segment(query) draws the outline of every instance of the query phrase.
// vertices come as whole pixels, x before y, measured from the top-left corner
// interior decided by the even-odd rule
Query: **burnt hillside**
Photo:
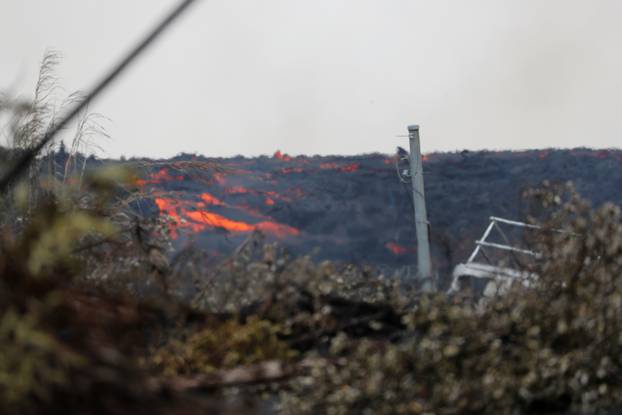
[[[313,253],[316,258],[371,265],[394,269],[415,263],[415,239],[412,203],[408,186],[398,180],[393,157],[379,154],[343,157],[338,156],[292,157],[277,152],[271,157],[219,159],[184,155],[168,160],[159,160],[139,183],[154,201],[141,207],[146,213],[168,215],[174,226],[172,235],[179,247],[194,242],[207,249],[212,257],[227,255],[254,230],[260,230],[270,238],[279,241],[295,254]],[[622,151],[576,149],[512,152],[471,152],[432,154],[425,156],[424,168],[433,253],[441,272],[446,272],[452,264],[465,258],[492,215],[516,219],[524,218],[527,207],[521,196],[523,190],[547,180],[554,182],[573,181],[580,192],[596,205],[609,200],[622,205]],[[201,163],[216,168],[201,179],[187,173],[183,163]]]

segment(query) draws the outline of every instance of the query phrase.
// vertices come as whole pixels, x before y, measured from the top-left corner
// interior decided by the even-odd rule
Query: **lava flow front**
[[[171,236],[175,239],[193,234],[200,234],[208,238],[211,230],[216,237],[224,232],[233,235],[260,231],[266,235],[281,239],[301,235],[296,227],[282,223],[272,217],[271,213],[305,194],[297,187],[278,189],[279,182],[274,180],[271,173],[260,174],[245,168],[247,161],[222,163],[217,168],[209,172],[199,166],[201,179],[209,180],[197,180],[184,166],[200,163],[200,160],[190,162],[173,162],[168,166],[161,166],[135,183],[151,194],[161,216],[168,218]],[[277,151],[271,160],[279,166],[271,171],[283,170],[282,164],[291,164],[290,168],[302,173],[303,168],[294,164],[305,162]],[[213,167],[216,162],[205,164]]]
[[[202,201],[194,201],[180,198],[166,197],[156,197],[155,202],[161,214],[171,219],[171,235],[176,240],[180,235],[180,231],[188,231],[197,233],[212,229],[219,229],[234,233],[246,233],[258,230],[270,235],[280,238],[284,238],[288,236],[297,236],[300,232],[295,228],[268,220],[252,223],[228,218],[221,214],[212,212],[206,209],[206,205],[226,207],[232,212],[239,211],[243,213],[246,208],[242,207],[228,206],[218,199],[208,193],[203,193],[200,197]]]
[[[411,189],[396,176],[395,164],[403,155],[374,154],[355,156],[295,156],[279,151],[270,156],[214,158],[183,154],[167,161],[154,161],[150,173],[136,182],[153,202],[147,204],[149,212],[169,218],[170,232],[178,247],[190,242],[209,252],[228,255],[253,232],[260,231],[270,240],[276,240],[293,255],[311,255],[316,259],[394,267],[409,266],[416,262],[416,236],[414,225]],[[563,150],[544,150],[509,152],[461,152],[427,155],[423,157],[432,250],[435,262],[450,272],[450,266],[458,258],[468,257],[473,246],[461,242],[478,238],[490,215],[520,218],[519,203],[522,188],[539,185],[545,178],[557,182],[575,181],[584,195],[596,204],[611,200],[622,203],[622,151],[581,149]]]
[[[198,237],[202,245],[225,252],[227,248],[233,246],[249,233],[257,231],[286,243],[290,247],[308,244],[323,245],[339,255],[348,250],[347,243],[338,242],[348,240],[344,232],[348,222],[341,221],[330,227],[331,235],[315,227],[321,217],[316,214],[308,216],[298,214],[306,204],[309,208],[322,210],[318,190],[315,186],[308,187],[309,180],[319,179],[328,183],[353,183],[351,176],[363,170],[359,160],[312,158],[301,156],[296,157],[277,151],[271,158],[251,159],[244,158],[209,161],[210,166],[219,165],[210,172],[203,168],[198,179],[184,168],[201,160],[183,161],[174,161],[169,165],[161,165],[136,183],[147,193],[151,194],[161,217],[167,218],[171,238],[182,241],[194,235]],[[406,257],[413,251],[386,240],[385,251],[396,257]],[[330,248],[329,244],[337,244],[340,251]],[[306,229],[302,237],[301,227]],[[367,166],[365,171],[374,171]]]
[[[325,171],[329,174],[342,173],[354,173],[360,168],[359,163],[337,161],[313,163],[307,157],[292,157],[277,150],[269,162],[271,166],[265,172],[251,171],[247,160],[236,162],[229,161],[218,170],[211,173],[208,187],[198,188],[198,181],[193,179],[182,169],[177,168],[174,163],[155,170],[146,178],[136,181],[139,186],[151,192],[160,214],[169,219],[171,235],[175,240],[181,236],[213,230],[218,230],[233,234],[239,234],[260,231],[269,236],[281,239],[300,235],[300,231],[296,227],[273,218],[275,212],[282,215],[283,209],[305,196],[305,192],[298,186],[283,186],[283,183],[304,179],[307,175]],[[300,177],[282,180],[278,178],[291,173],[299,173]]]

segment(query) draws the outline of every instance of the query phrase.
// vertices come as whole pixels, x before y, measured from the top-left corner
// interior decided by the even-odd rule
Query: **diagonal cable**
[[[40,151],[69,123],[85,108],[107,88],[112,82],[118,78],[120,74],[126,70],[145,49],[152,44],[161,33],[166,29],[191,5],[197,0],[184,0],[168,13],[163,20],[159,23],[105,75],[85,96],[84,99],[79,102],[47,132],[35,146],[25,151],[18,160],[0,180],[0,193],[4,193],[12,182],[17,179],[27,168]]]

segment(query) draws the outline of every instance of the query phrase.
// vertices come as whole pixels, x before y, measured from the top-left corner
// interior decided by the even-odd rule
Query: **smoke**
[[[622,102],[622,56],[617,51],[622,28],[617,22],[622,6],[618,0],[478,0],[467,2],[456,0],[415,1],[409,0],[319,0],[312,2],[300,0],[231,0],[203,2],[94,109],[115,121],[110,131],[115,140],[104,145],[110,155],[169,156],[185,150],[213,155],[270,154],[278,148],[292,154],[348,154],[377,151],[390,152],[403,141],[394,137],[414,122],[422,125],[423,151],[492,148],[573,147],[583,145],[599,147],[617,147],[622,127],[617,120],[617,110]],[[0,14],[0,45],[3,51],[0,74],[11,81],[24,66],[36,71],[36,62],[46,47],[55,47],[66,57],[61,74],[68,91],[86,86],[173,2],[149,0],[93,2],[61,0],[52,3],[41,0],[33,2],[8,2]]]

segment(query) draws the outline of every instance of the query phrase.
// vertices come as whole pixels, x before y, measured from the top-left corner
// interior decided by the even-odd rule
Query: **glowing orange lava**
[[[289,236],[297,236],[301,233],[298,229],[285,225],[267,221],[265,222],[261,222],[255,225],[256,229],[269,234],[282,238]]]
[[[339,166],[335,163],[321,163],[320,165],[320,169],[326,170],[327,169],[337,169],[338,167]]]
[[[349,173],[358,171],[359,167],[360,167],[359,163],[353,163],[348,165],[347,165],[340,168],[339,170],[342,172],[347,172]]]
[[[200,196],[206,202],[194,202],[162,197],[155,198],[155,202],[161,214],[166,215],[171,218],[171,237],[175,239],[179,238],[179,230],[186,229],[196,233],[211,229],[223,229],[230,232],[239,233],[250,232],[257,230],[281,238],[299,235],[299,230],[289,226],[270,221],[264,221],[254,224],[249,223],[242,221],[230,219],[222,215],[199,208],[205,207],[206,203],[212,205],[222,204],[221,201],[208,194],[205,193]]]
[[[174,176],[176,177],[171,176],[166,168],[163,168],[151,175],[152,180],[156,181],[158,183],[166,181],[181,180],[183,180],[183,176]]]
[[[232,232],[249,232],[257,230],[279,237],[294,236],[299,235],[300,232],[296,229],[288,226],[269,221],[265,221],[255,224],[250,224],[245,222],[232,220],[221,215],[206,211],[185,211],[186,216],[196,223],[193,227],[194,232],[201,231],[207,228],[220,228]],[[202,229],[200,225],[205,226]]]
[[[206,211],[186,211],[185,215],[198,224],[202,224],[206,227],[219,228],[225,229],[232,232],[248,232],[254,230],[254,226],[247,223],[228,219],[221,215]]]
[[[274,153],[273,157],[276,159],[283,161],[291,161],[292,159],[293,158],[288,155],[283,153],[279,150],[278,150]]]
[[[264,193],[266,197],[267,198],[263,202],[267,205],[274,205],[276,200],[278,200],[284,202],[291,202],[292,198],[285,196],[274,191],[266,191]]]
[[[224,185],[226,180],[224,173],[217,172],[212,175],[212,180],[216,183],[220,185]]]
[[[341,172],[354,172],[358,170],[360,166],[359,163],[352,163],[347,165],[341,166],[336,163],[324,163],[320,164],[320,169],[325,170],[337,170]]]
[[[303,168],[299,167],[287,167],[289,168],[284,168],[280,170],[281,173],[286,174],[297,173],[301,173],[304,171]]]
[[[206,192],[200,195],[201,199],[207,203],[208,204],[217,206],[222,205],[223,205],[223,202],[210,194]]]
[[[401,255],[405,254],[409,252],[409,249],[398,244],[394,242],[389,242],[384,246],[388,249],[395,255]]]
[[[249,190],[241,186],[236,186],[234,187],[233,187],[225,189],[225,193],[230,194],[245,194],[249,193]]]
[[[139,179],[135,180],[135,185],[142,187],[148,184],[157,184],[165,182],[174,181],[183,181],[184,177],[183,175],[179,175],[175,176],[170,175],[166,168],[162,168],[154,173],[149,174],[149,179]]]
[[[168,198],[155,198],[155,202],[161,214],[162,215],[166,215],[172,219],[171,230],[171,237],[177,240],[178,234],[178,228],[183,227],[184,222],[181,217],[178,213],[178,209],[181,207],[177,200]]]

